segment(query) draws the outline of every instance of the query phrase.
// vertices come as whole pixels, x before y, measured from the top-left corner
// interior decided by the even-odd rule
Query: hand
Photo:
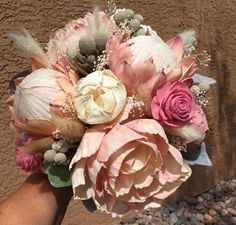
[[[48,180],[46,175],[39,172],[35,172],[29,176],[20,188],[6,200],[0,204],[0,225],[57,225],[61,224],[61,222],[64,216],[69,203],[72,196],[72,187],[62,188],[56,188],[52,187]]]

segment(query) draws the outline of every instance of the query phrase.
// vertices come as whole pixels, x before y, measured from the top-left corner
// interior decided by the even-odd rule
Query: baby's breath
[[[106,69],[106,68],[108,65],[108,55],[106,51],[107,50],[104,50],[101,55],[99,55],[94,63],[94,69],[92,70],[97,71],[101,71],[105,69]]]
[[[211,60],[211,57],[206,50],[204,50],[200,53],[198,54],[193,54],[193,55],[195,58],[197,62],[200,66],[208,67]]]
[[[184,52],[184,56],[188,56],[192,55],[192,51],[193,53],[196,49],[197,41],[195,37],[193,43],[185,46]]]
[[[211,57],[209,53],[205,50],[204,50],[200,53],[194,53],[196,50],[197,40],[195,39],[193,43],[189,45],[185,46],[184,52],[184,56],[191,56],[195,57],[196,61],[196,65],[197,64],[200,66],[208,67],[211,60]]]
[[[132,104],[133,108],[130,113],[132,117],[136,117],[137,115],[141,118],[145,116],[144,111],[143,113],[144,102],[136,97],[135,96],[131,96],[127,98],[127,104]]]
[[[116,32],[119,36],[125,37],[126,38],[122,41],[126,41],[131,38],[131,37],[133,33],[133,32],[130,28],[129,24],[129,20],[126,19],[124,22],[120,23],[118,28]]]
[[[107,3],[107,10],[105,10],[105,11],[108,16],[112,16],[115,15],[115,14],[117,10],[117,6],[115,2],[115,0],[108,0]]]
[[[72,94],[67,94],[65,104],[62,106],[60,108],[63,113],[68,114],[70,115],[69,119],[72,119],[76,117],[76,112],[74,107]]]
[[[206,107],[208,104],[210,99],[207,95],[207,92],[202,90],[201,90],[197,93],[193,93],[193,98],[194,96],[195,101],[198,105],[202,107]]]
[[[169,143],[175,147],[180,151],[185,151],[186,153],[187,149],[187,145],[178,137],[174,136],[170,136],[169,138],[168,136]]]

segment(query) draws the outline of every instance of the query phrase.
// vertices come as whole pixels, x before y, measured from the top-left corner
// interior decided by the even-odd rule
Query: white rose
[[[118,80],[110,70],[105,70],[103,71],[96,71],[88,75],[84,78],[79,81],[78,86],[74,90],[74,103],[78,118],[82,121],[88,124],[100,124],[104,123],[109,122],[116,118],[123,109],[125,105],[126,101],[127,95],[126,89],[123,83]]]

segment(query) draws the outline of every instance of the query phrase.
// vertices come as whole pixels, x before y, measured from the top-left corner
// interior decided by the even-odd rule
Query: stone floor
[[[127,219],[121,222],[120,225],[202,225],[206,224],[215,225],[232,225],[236,224],[236,178],[226,181],[222,181],[213,189],[196,197],[187,197],[180,201],[176,202],[169,202],[164,206],[159,209],[154,209],[144,212],[143,214],[139,213],[135,217]]]

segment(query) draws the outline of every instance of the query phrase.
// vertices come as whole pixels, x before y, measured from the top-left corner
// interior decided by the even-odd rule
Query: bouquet
[[[188,29],[166,42],[149,26],[145,25],[143,17],[130,9],[118,9],[115,4],[111,4],[106,12],[99,11],[96,7],[93,13],[89,13],[83,18],[71,21],[63,28],[52,33],[46,49],[42,49],[37,41],[24,29],[19,33],[10,33],[11,37],[26,56],[30,57],[32,61],[31,69],[15,76],[10,83],[10,96],[7,103],[12,114],[10,125],[21,135],[16,144],[16,163],[27,172],[39,170],[47,174],[51,184],[56,187],[72,186],[75,199],[83,200],[84,204],[91,209],[99,209],[113,215],[122,215],[131,210],[141,210],[160,206],[165,199],[176,191],[178,187],[191,176],[191,165],[197,164],[210,166],[211,162],[207,154],[204,139],[209,126],[203,109],[208,103],[210,85],[216,81],[197,73],[198,67],[207,65],[210,59],[206,51],[196,53],[196,32]]]

